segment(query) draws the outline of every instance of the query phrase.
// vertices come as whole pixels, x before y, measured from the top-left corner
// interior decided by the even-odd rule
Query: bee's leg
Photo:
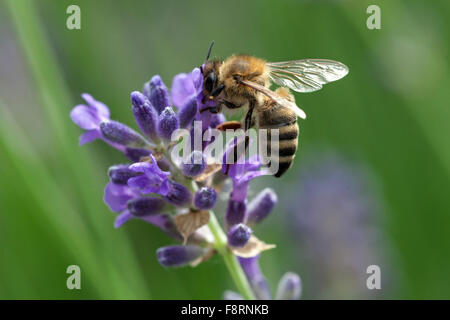
[[[255,102],[254,100],[251,100],[249,106],[249,108],[246,115],[245,120],[245,127],[244,129],[246,133],[249,129],[250,129],[251,125],[253,110],[254,110]]]
[[[214,106],[203,108],[205,109],[200,110],[200,113],[204,113],[202,112],[208,111],[214,114],[216,114],[220,112],[221,110],[221,105],[216,105],[218,106]]]
[[[244,148],[244,157],[249,147],[249,137],[247,133],[251,126],[252,116],[255,104],[255,101],[251,100],[250,103],[248,111],[245,118],[245,126],[244,130],[245,134],[244,143],[245,143]],[[239,152],[237,151],[241,149],[238,147],[239,143],[239,142],[235,144],[233,156],[234,154],[234,162],[232,163],[236,163],[238,159],[239,159],[241,155],[237,153]],[[231,165],[227,164],[225,174],[228,174],[228,171],[230,166]],[[239,128],[241,127],[239,124]]]
[[[245,139],[245,150],[246,152],[249,146],[249,137],[247,133],[247,132],[250,128],[252,123],[252,118],[253,112],[255,105],[255,101],[253,100],[251,100],[249,106],[245,119],[245,126],[244,130],[246,134]]]
[[[227,107],[227,108],[232,109],[236,109],[241,107],[241,105],[236,105],[226,100],[222,99],[219,101]]]

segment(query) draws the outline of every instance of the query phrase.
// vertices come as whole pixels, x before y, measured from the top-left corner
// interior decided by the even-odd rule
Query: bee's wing
[[[312,92],[321,89],[323,84],[338,80],[348,74],[348,67],[339,62],[325,59],[305,59],[303,60],[298,60],[279,62],[269,62],[268,65],[271,69],[270,74],[270,78],[275,84],[286,87],[298,92]]]
[[[299,117],[303,119],[306,119],[306,115],[304,111],[298,107],[295,103],[283,97],[282,97],[266,87],[248,80],[240,80],[240,83],[253,89],[265,95],[271,99],[279,105],[285,108],[287,108],[291,110]]]

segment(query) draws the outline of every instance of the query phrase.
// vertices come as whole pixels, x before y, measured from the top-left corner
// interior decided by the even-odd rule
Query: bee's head
[[[223,84],[218,84],[218,78],[219,68],[223,61],[217,60],[209,60],[209,59],[214,42],[211,42],[206,58],[205,62],[200,68],[203,75],[203,88],[204,100],[214,100],[222,91],[224,87]]]

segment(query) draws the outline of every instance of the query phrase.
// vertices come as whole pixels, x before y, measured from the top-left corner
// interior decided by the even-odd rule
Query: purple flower
[[[169,193],[169,185],[168,176],[170,176],[170,172],[166,172],[161,170],[158,165],[156,159],[151,155],[150,155],[152,162],[142,162],[134,163],[129,167],[131,171],[139,173],[143,173],[143,175],[133,177],[128,180],[128,186],[135,189],[139,190],[142,194],[152,193],[156,193],[165,196]]]
[[[287,272],[281,279],[278,286],[276,297],[277,300],[296,300],[300,299],[302,287],[301,285],[301,281],[300,277],[296,274],[292,272]]]
[[[114,165],[108,169],[108,174],[111,182],[122,185],[127,185],[127,183],[128,179],[141,175],[142,173],[135,172],[130,169],[129,168],[129,164],[122,164],[118,165]]]
[[[191,204],[192,200],[192,195],[190,191],[183,185],[179,183],[172,181],[169,180],[168,189],[168,191],[165,196],[165,199],[172,204],[181,207],[188,206]]]
[[[120,184],[116,184],[110,181],[106,186],[104,193],[104,202],[109,206],[112,211],[116,212],[120,212],[126,209],[128,201],[139,196],[138,192],[130,188],[126,185]]]
[[[157,249],[157,257],[158,261],[162,266],[167,267],[179,267],[184,266],[195,261],[200,258],[206,253],[206,249],[198,246],[192,245],[188,245],[184,246],[168,246]]]
[[[135,120],[139,127],[139,128],[147,137],[153,141],[158,141],[157,132],[158,113],[148,100],[146,96],[137,91],[133,91],[130,96],[132,103],[132,109]]]
[[[241,224],[237,224],[230,228],[228,232],[228,244],[234,247],[244,247],[247,243],[251,237],[252,231],[249,227],[244,224],[240,223]]]
[[[188,73],[182,73],[175,76],[172,83],[172,89],[171,93],[172,99],[173,104],[180,109],[186,106],[192,98],[199,99],[202,91],[203,78],[199,68],[195,68],[192,72]]]
[[[75,106],[72,110],[70,115],[73,122],[83,129],[87,130],[84,134],[80,136],[80,145],[87,143],[102,137],[100,130],[100,124],[102,121],[106,121],[110,119],[110,113],[108,107],[104,104],[94,99],[90,94],[84,93],[81,97],[87,102],[87,106],[83,104]]]
[[[146,95],[149,100],[151,104],[156,110],[159,115],[166,107],[170,106],[169,95],[167,88],[159,75],[154,75],[150,81],[144,84],[144,90],[143,88],[144,95]]]
[[[250,181],[257,177],[267,174],[267,170],[263,169],[260,169],[260,162],[257,155],[247,159],[245,163],[241,163],[229,164],[228,171],[228,176],[232,178],[233,183],[233,187],[227,208],[226,217],[227,225],[231,226],[235,224],[246,222],[246,216],[247,202],[246,200]],[[223,169],[227,166],[225,163]]]
[[[237,224],[242,223],[246,220],[246,200],[239,201],[234,199],[230,198],[228,202],[226,212],[225,219],[228,227],[230,227]]]
[[[254,293],[256,298],[260,300],[271,300],[271,294],[266,280],[260,269],[259,264],[259,255],[251,258],[245,258],[239,257],[238,259],[242,267],[250,285]]]
[[[226,119],[224,115],[220,113],[216,114],[211,115],[211,117],[210,124],[209,124],[211,128],[215,128],[219,125],[226,121]]]
[[[108,140],[116,144],[132,148],[142,148],[148,145],[148,144],[139,133],[138,133],[124,124],[112,120],[100,122],[100,130],[103,136]]]
[[[250,225],[257,224],[259,223],[267,217],[273,209],[277,201],[277,196],[273,189],[267,188],[263,190],[249,203],[247,213],[247,219],[246,223]]]
[[[193,121],[197,114],[197,99],[194,95],[188,100],[186,101],[184,105],[180,108],[178,115],[180,126],[181,128],[185,128],[191,125],[192,121]]]
[[[202,210],[206,210],[211,209],[215,206],[217,199],[217,193],[214,188],[208,187],[202,187],[196,192],[194,200],[194,204],[197,209]]]
[[[310,280],[308,291],[309,296],[313,298],[370,298],[374,292],[361,285],[367,280],[366,268],[374,262],[385,270],[393,269],[388,266],[383,267],[386,262],[384,258],[380,253],[383,243],[377,219],[380,213],[378,200],[371,186],[372,176],[360,165],[349,162],[340,156],[332,153],[310,155],[305,161],[300,174],[297,178],[298,184],[294,186],[295,192],[291,196],[295,200],[285,206],[290,215],[288,219],[295,241],[299,244],[302,254],[301,259]]]
[[[172,133],[177,129],[179,128],[179,124],[178,119],[175,113],[171,107],[166,107],[161,113],[159,117],[158,130],[159,137],[170,141]]]
[[[184,175],[188,177],[193,177],[197,176],[202,173],[205,169],[207,164],[204,156],[202,152],[197,150],[194,150],[184,161],[181,165],[181,168]]]
[[[162,212],[165,206],[165,202],[162,198],[146,197],[140,197],[135,199],[134,199],[127,202],[127,208],[131,215],[138,217],[142,217],[154,215]]]
[[[141,158],[146,157],[147,157],[152,153],[151,150],[144,148],[126,148],[124,152],[124,154],[129,160],[133,162],[137,162],[141,161]]]

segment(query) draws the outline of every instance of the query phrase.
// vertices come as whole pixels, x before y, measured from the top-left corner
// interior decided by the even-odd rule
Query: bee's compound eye
[[[209,92],[211,92],[213,89],[215,82],[216,84],[217,78],[215,72],[210,72],[206,78],[205,81],[205,89]]]

